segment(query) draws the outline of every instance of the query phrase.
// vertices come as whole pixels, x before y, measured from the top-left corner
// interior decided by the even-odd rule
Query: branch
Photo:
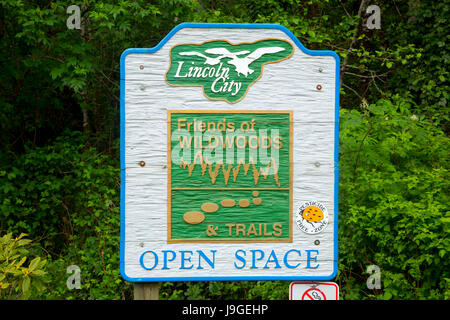
[[[342,7],[345,12],[350,19],[351,17],[351,16],[346,9],[341,0],[339,0],[339,3]]]
[[[365,99],[360,95],[358,94],[356,90],[355,90],[349,86],[345,85],[347,84],[342,83],[342,86],[351,90],[352,91],[362,100]]]
[[[341,65],[340,83],[343,84],[343,75],[347,65],[349,56],[356,42],[358,36],[361,23],[361,18],[363,10],[365,7],[367,0],[362,0],[359,7],[357,19],[358,20],[352,40],[349,47],[347,51],[348,53],[344,59],[342,66]]]
[[[360,155],[361,149],[365,140],[371,132],[373,128],[372,127],[372,123],[370,123],[370,127],[368,131],[367,131],[360,144],[358,149],[355,164],[353,176],[354,181],[356,177],[356,171],[358,166]]]

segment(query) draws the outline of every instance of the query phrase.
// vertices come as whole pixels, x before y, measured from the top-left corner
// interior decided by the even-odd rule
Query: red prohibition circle
[[[311,288],[304,292],[304,294],[302,296],[301,300],[322,300],[320,299],[315,299],[314,296],[315,294],[312,292],[319,292],[323,298],[323,300],[326,300],[326,297],[324,293],[320,290],[316,288]],[[305,299],[305,297],[306,296],[310,299]]]

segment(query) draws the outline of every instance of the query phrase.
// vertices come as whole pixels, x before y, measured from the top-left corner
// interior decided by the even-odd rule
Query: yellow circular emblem
[[[311,222],[318,222],[323,220],[324,216],[324,215],[321,209],[316,206],[309,206],[305,208],[302,213],[302,217],[306,220],[310,221]]]

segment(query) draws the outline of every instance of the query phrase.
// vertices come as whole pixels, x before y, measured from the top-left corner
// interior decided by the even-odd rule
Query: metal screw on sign
[[[146,165],[145,161],[140,161],[139,164],[142,168],[143,167]]]
[[[144,69],[144,65],[140,65],[139,67],[141,71],[142,70]]]
[[[315,240],[314,243],[315,245],[319,245],[320,243],[320,241],[319,240]]]
[[[321,89],[322,91],[322,87],[319,83],[316,87],[316,89],[320,91]]]
[[[321,72],[324,70],[321,68],[319,68],[318,71]]]

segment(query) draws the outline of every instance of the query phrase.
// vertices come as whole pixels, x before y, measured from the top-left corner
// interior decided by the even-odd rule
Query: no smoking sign
[[[294,282],[290,284],[290,294],[289,299],[292,300],[339,300],[339,288],[337,284],[332,282]]]
[[[313,288],[306,290],[305,292],[302,296],[301,300],[327,300],[325,295],[321,290]]]

